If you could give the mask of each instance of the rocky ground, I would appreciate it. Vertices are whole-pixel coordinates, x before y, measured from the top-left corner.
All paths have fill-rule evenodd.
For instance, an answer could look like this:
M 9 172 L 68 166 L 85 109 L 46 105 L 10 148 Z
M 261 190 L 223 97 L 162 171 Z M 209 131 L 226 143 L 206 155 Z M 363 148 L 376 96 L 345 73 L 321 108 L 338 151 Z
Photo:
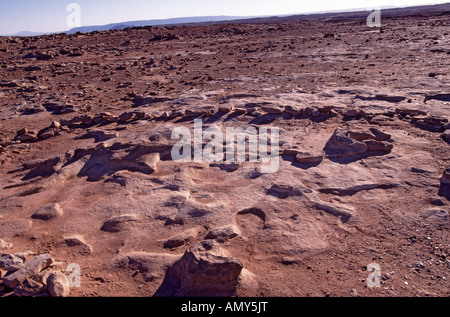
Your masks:
M 280 296 L 449 296 L 450 242 L 448 217 L 450 193 L 450 73 L 450 23 L 447 5 L 447 13 L 400 14 L 382 18 L 382 29 L 367 27 L 365 18 L 298 20 L 291 18 L 271 23 L 252 23 L 128 29 L 69 35 L 64 34 L 24 38 L 0 37 L 0 244 L 0 296 Z M 204 127 L 280 128 L 280 163 L 276 173 L 260 173 L 259 161 L 234 164 L 199 162 L 173 162 L 171 133 L 175 127 L 193 128 L 194 119 L 202 119 Z M 368 287 L 368 265 L 379 265 L 380 287 Z M 80 287 L 67 287 L 73 272 L 66 267 L 74 263 L 80 266 Z

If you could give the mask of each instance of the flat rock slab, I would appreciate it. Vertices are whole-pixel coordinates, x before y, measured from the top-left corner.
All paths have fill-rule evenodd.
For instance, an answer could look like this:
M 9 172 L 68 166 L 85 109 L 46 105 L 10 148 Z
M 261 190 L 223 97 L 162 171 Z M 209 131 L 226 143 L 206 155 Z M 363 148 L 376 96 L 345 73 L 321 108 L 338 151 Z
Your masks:
M 214 239 L 219 242 L 224 242 L 237 236 L 240 234 L 240 230 L 237 226 L 233 225 L 227 225 L 219 227 L 210 230 L 206 236 L 205 235 L 205 239 Z
M 164 248 L 175 248 L 183 245 L 189 242 L 195 238 L 203 231 L 203 227 L 195 227 L 186 230 L 182 232 L 171 237 L 164 242 Z
M 21 297 L 29 297 L 34 296 L 40 293 L 45 290 L 45 286 L 42 284 L 28 277 L 22 281 L 14 287 L 14 295 Z
M 133 270 L 137 270 L 145 275 L 147 281 L 152 281 L 164 277 L 166 270 L 182 257 L 182 254 L 155 253 L 145 252 L 129 252 L 131 253 L 122 254 L 114 259 L 112 265 L 115 267 L 119 267 L 124 269 Z
M 118 232 L 130 229 L 141 219 L 136 215 L 134 214 L 124 214 L 126 215 L 116 216 L 111 218 L 104 222 L 104 223 L 101 229 L 102 231 L 113 232 Z
M 50 204 L 42 207 L 34 213 L 31 217 L 34 219 L 46 220 L 50 220 L 61 216 L 65 213 L 64 212 L 60 205 L 57 203 L 53 203 L 55 204 Z
M 443 209 L 437 208 L 430 208 L 420 212 L 420 216 L 427 222 L 431 224 L 444 225 L 448 223 L 448 220 L 449 216 L 448 211 Z
M 12 237 L 25 232 L 29 230 L 32 226 L 32 220 L 20 219 L 18 220 L 14 220 L 5 222 L 1 224 L 0 225 L 0 237 L 7 238 Z
M 11 249 L 13 248 L 13 244 L 5 241 L 1 239 L 0 240 L 0 250 L 6 250 Z

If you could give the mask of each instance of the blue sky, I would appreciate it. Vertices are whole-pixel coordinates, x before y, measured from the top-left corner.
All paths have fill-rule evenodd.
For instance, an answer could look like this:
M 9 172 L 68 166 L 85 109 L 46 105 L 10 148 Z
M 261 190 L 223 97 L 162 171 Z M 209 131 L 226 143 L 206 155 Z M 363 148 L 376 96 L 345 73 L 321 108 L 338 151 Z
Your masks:
M 178 17 L 226 15 L 238 16 L 278 15 L 357 8 L 368 8 L 380 6 L 406 6 L 411 5 L 445 3 L 450 1 L 428 0 L 347 0 L 338 1 L 333 0 L 235 0 L 111 0 L 0 0 L 0 35 L 14 34 L 21 31 L 46 32 L 55 32 L 68 30 L 67 18 L 69 14 L 66 10 L 69 3 L 77 3 L 80 7 L 81 26 L 99 25 L 126 21 L 160 19 Z

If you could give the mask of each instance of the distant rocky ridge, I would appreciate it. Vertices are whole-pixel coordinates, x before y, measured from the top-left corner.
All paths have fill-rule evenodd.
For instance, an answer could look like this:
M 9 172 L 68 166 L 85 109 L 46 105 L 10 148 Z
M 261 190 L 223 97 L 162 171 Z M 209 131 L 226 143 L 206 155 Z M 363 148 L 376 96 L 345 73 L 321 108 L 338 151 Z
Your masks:
M 309 21 L 321 18 L 328 20 L 333 19 L 366 18 L 370 8 L 356 8 L 352 9 L 324 12 L 315 12 L 290 15 L 264 16 L 205 16 L 147 20 L 131 21 L 112 23 L 105 25 L 99 25 L 75 27 L 67 31 L 55 32 L 38 32 L 22 31 L 11 36 L 35 36 L 56 33 L 62 33 L 73 34 L 78 32 L 87 33 L 95 31 L 102 31 L 137 27 L 154 26 L 187 25 L 201 24 L 232 23 L 282 23 L 287 17 L 291 20 L 295 21 Z M 400 15 L 408 14 L 412 15 L 416 14 L 420 15 L 438 12 L 444 15 L 450 15 L 450 4 L 439 4 L 435 5 L 413 6 L 404 8 L 386 7 L 382 7 L 384 17 L 393 17 Z

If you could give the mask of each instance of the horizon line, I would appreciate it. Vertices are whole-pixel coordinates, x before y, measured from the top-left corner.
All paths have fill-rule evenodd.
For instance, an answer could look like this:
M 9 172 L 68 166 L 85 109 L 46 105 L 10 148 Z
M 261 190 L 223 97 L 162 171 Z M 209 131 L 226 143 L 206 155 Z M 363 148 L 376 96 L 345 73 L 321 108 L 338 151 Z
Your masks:
M 66 33 L 67 34 L 73 30 L 81 28 L 99 27 L 112 26 L 127 23 L 163 21 L 179 19 L 200 18 L 231 18 L 231 20 L 217 20 L 213 21 L 191 22 L 170 23 L 155 25 L 154 26 L 174 25 L 191 24 L 196 24 L 214 22 L 224 22 L 243 19 L 252 19 L 276 17 L 287 17 L 307 15 L 338 13 L 346 13 L 371 11 L 375 9 L 386 10 L 408 8 L 436 6 L 450 4 L 450 1 L 443 3 L 425 4 L 421 5 L 389 6 L 372 6 L 336 10 L 318 11 L 311 11 L 294 13 L 267 15 L 243 16 L 213 15 L 211 16 L 208 15 L 202 16 L 177 16 L 168 18 L 164 18 L 144 20 L 130 20 L 115 22 L 104 24 L 83 25 L 79 27 L 72 28 L 61 31 L 49 31 L 45 32 L 24 30 L 11 34 L 0 34 L 0 37 L 12 36 L 17 37 L 23 37 L 58 34 Z M 22 33 L 31 33 L 34 35 L 19 35 Z M 148 26 L 152 26 L 150 23 Z

